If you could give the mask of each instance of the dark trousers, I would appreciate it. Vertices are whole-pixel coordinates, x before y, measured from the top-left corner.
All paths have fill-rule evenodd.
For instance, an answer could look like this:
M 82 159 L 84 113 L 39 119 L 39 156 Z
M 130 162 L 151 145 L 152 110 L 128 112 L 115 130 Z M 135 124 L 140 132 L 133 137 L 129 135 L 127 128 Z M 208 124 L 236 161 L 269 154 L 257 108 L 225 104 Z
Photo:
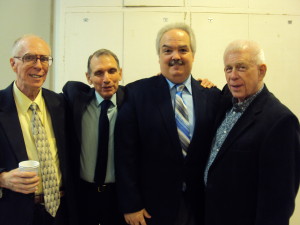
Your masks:
M 66 213 L 65 199 L 66 198 L 62 197 L 60 203 L 60 205 L 54 219 L 46 210 L 44 205 L 38 204 L 34 205 L 33 225 L 67 225 L 68 223 Z
M 180 201 L 180 205 L 177 218 L 175 222 L 175 225 L 196 225 L 195 216 L 194 217 L 194 212 L 190 203 L 187 197 L 186 195 L 185 197 L 185 193 L 182 193 L 182 195 Z
M 118 210 L 117 197 L 115 184 L 109 184 L 99 193 L 98 189 L 94 183 L 91 183 L 81 180 L 80 184 L 79 203 L 79 210 L 80 224 L 83 225 L 125 225 L 126 223 L 122 214 Z

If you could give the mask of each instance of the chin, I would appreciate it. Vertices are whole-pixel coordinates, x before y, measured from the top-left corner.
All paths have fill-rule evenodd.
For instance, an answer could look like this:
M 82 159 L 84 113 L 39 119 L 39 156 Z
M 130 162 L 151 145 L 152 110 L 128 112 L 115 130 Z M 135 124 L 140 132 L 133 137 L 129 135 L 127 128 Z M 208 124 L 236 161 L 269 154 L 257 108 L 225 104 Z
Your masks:
M 182 74 L 176 74 L 172 76 L 173 80 L 178 81 L 175 83 L 182 83 L 189 77 Z

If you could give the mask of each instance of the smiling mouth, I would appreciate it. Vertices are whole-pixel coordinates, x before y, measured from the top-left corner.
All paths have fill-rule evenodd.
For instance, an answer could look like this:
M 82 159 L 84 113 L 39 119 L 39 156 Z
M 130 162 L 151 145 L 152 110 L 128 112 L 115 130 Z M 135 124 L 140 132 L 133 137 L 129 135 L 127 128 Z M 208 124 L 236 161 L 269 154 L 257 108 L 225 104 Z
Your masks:
M 45 75 L 41 75 L 31 74 L 28 76 L 35 78 L 40 78 L 44 76 Z

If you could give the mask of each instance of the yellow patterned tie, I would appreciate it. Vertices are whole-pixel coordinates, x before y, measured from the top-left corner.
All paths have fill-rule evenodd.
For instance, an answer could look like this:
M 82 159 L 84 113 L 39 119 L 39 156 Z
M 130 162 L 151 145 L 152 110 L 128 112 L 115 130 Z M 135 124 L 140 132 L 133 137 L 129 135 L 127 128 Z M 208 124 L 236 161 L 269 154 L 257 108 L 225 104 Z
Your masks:
M 42 175 L 44 196 L 45 206 L 46 209 L 54 218 L 60 203 L 60 199 L 59 186 L 55 170 L 54 163 L 51 156 L 50 147 L 44 126 L 43 126 L 39 117 L 37 113 L 37 107 L 36 103 L 32 103 L 30 107 L 29 107 L 32 112 L 32 118 L 31 123 L 32 127 L 32 131 L 39 158 L 41 175 Z

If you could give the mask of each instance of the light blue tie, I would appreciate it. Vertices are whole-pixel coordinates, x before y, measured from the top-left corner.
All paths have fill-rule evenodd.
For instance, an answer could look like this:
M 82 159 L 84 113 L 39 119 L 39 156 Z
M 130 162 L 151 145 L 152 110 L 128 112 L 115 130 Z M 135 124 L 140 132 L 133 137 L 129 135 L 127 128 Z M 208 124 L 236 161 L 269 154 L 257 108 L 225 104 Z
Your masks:
M 190 126 L 189 122 L 188 111 L 186 106 L 182 98 L 182 93 L 185 86 L 185 85 L 181 84 L 183 85 L 176 85 L 176 89 L 175 106 L 175 116 L 177 127 L 177 129 L 182 148 L 182 152 L 184 156 L 184 158 L 187 154 L 187 150 L 189 146 L 190 142 Z

